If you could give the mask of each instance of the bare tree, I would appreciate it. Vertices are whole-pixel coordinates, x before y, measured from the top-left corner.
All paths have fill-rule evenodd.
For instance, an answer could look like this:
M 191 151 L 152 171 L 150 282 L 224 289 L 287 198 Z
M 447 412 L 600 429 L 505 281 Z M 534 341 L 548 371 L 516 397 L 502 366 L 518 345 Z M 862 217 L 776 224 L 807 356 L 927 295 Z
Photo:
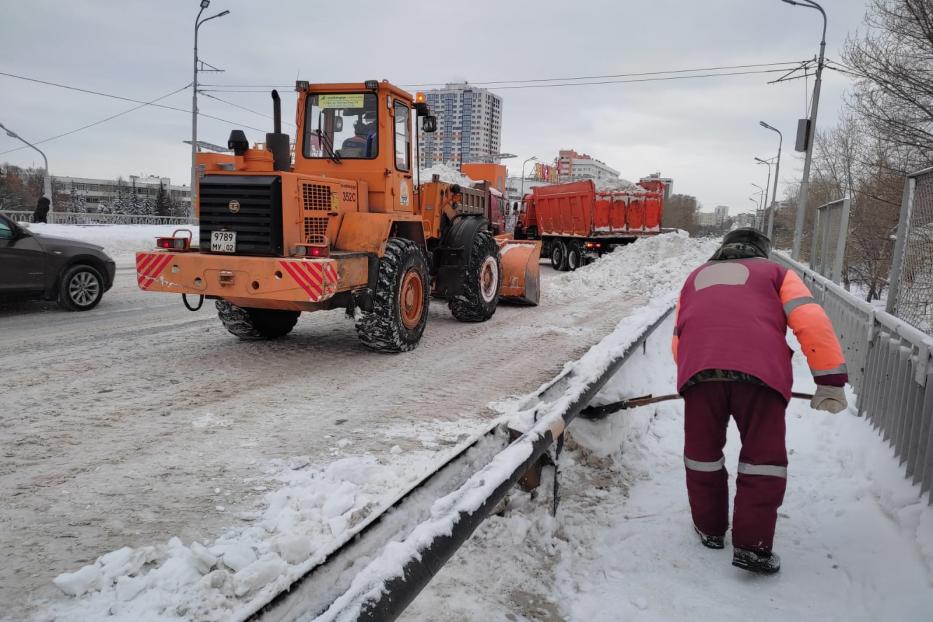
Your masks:
M 867 29 L 864 33 L 848 40 L 843 58 L 857 77 L 854 92 L 850 98 L 850 105 L 863 120 L 871 134 L 906 152 L 915 166 L 933 162 L 933 2 L 929 0 L 872 0 L 865 18 Z

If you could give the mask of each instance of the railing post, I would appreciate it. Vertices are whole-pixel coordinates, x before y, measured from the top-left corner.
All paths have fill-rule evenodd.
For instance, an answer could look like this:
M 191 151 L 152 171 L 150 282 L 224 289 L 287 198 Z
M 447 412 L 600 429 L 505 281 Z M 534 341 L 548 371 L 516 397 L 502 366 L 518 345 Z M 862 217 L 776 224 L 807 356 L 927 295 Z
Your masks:
M 914 177 L 909 176 L 905 181 L 900 212 L 889 282 L 888 296 L 885 310 L 892 315 L 897 315 L 897 301 L 904 255 L 907 245 L 908 229 L 912 207 L 913 197 L 916 181 Z

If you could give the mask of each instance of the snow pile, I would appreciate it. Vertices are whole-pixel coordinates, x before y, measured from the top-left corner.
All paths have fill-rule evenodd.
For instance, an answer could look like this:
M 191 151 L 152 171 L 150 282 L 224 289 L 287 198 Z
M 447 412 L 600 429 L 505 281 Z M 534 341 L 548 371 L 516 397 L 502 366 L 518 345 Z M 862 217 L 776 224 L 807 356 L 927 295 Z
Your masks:
M 425 168 L 420 170 L 420 175 L 421 183 L 427 183 L 431 182 L 434 175 L 439 175 L 440 181 L 452 184 L 458 184 L 464 187 L 472 187 L 475 181 L 460 172 L 457 168 L 444 164 L 436 164 L 431 167 Z
M 31 231 L 41 234 L 78 240 L 102 246 L 107 254 L 115 260 L 118 265 L 133 265 L 136 251 L 155 250 L 155 238 L 159 236 L 169 236 L 176 230 L 181 228 L 190 230 L 196 244 L 198 239 L 198 227 L 190 225 L 181 226 L 177 225 L 71 225 L 36 223 L 24 223 Z
M 643 187 L 623 178 L 605 178 L 595 182 L 597 191 L 604 192 L 619 191 L 623 191 L 640 194 L 647 192 Z
M 340 459 L 320 469 L 310 468 L 307 459 L 292 459 L 289 464 L 273 463 L 279 469 L 273 476 L 283 487 L 265 495 L 264 511 L 239 515 L 248 526 L 233 530 L 213 542 L 184 544 L 176 537 L 159 546 L 126 547 L 99 557 L 95 562 L 76 571 L 59 575 L 53 582 L 64 592 L 77 598 L 55 604 L 47 613 L 57 620 L 90 620 L 109 615 L 118 620 L 153 620 L 182 619 L 206 621 L 229 620 L 237 609 L 259 596 L 267 597 L 285 587 L 310 565 L 316 563 L 384 502 L 389 493 L 416 480 L 420 470 L 409 461 L 396 459 L 388 466 L 369 455 Z
M 607 296 L 644 295 L 645 299 L 652 298 L 666 292 L 678 291 L 691 271 L 709 259 L 719 245 L 713 239 L 692 239 L 682 232 L 675 232 L 639 239 L 634 243 L 616 248 L 613 252 L 590 264 L 572 272 L 565 272 L 550 280 L 543 294 L 559 301 L 568 302 L 584 298 L 598 298 L 600 294 Z

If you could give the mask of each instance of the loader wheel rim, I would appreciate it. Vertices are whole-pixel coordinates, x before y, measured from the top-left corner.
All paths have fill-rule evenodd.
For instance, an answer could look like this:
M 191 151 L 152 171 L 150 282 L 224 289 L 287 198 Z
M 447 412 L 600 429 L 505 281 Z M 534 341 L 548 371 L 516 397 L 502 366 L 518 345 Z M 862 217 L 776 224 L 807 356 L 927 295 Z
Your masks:
M 403 325 L 408 329 L 415 329 L 420 323 L 424 305 L 424 284 L 421 276 L 415 269 L 407 271 L 403 279 L 399 297 L 400 314 Z
M 488 303 L 492 301 L 498 292 L 499 282 L 498 266 L 494 257 L 487 257 L 481 267 L 480 274 L 480 290 L 483 300 Z

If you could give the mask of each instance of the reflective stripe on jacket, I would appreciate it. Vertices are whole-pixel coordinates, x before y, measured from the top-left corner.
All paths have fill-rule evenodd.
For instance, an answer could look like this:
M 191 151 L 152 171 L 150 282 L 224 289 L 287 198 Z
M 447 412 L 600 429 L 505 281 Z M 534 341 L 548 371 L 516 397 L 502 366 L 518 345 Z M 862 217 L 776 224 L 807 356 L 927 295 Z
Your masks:
M 677 307 L 672 350 L 678 369 L 678 390 L 682 389 L 689 379 L 699 372 L 710 369 L 736 370 L 754 376 L 789 399 L 792 385 L 791 352 L 785 337 L 788 325 L 794 331 L 817 384 L 843 385 L 847 379 L 844 358 L 830 321 L 796 273 L 766 259 L 756 258 L 708 262 L 691 273 L 682 288 Z

